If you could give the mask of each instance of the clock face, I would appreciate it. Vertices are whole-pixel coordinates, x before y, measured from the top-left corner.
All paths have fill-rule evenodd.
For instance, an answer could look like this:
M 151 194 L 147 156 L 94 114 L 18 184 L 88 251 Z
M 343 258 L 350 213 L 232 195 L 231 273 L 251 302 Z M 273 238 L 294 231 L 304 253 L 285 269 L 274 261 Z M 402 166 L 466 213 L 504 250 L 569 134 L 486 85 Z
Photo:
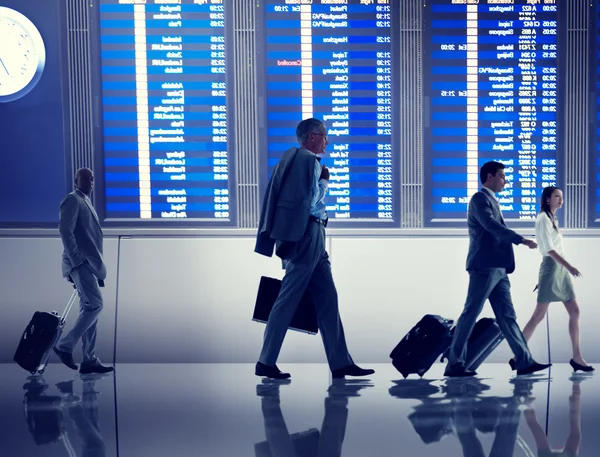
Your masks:
M 45 63 L 45 49 L 42 37 L 32 22 L 20 13 L 10 8 L 0 7 L 0 66 L 0 102 L 8 102 L 16 100 L 24 96 L 33 89 L 41 77 Z

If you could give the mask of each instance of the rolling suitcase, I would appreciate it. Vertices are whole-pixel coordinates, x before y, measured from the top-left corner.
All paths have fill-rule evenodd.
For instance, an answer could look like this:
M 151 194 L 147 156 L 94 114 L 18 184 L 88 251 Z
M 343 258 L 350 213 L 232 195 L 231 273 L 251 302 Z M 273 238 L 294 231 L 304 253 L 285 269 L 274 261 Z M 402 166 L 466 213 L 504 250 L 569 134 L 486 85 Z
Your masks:
M 262 276 L 260 282 L 252 319 L 257 322 L 266 323 L 268 319 L 273 306 L 279 294 L 281 283 L 279 279 Z M 292 330 L 298 331 L 310 334 L 318 334 L 318 325 L 314 306 L 310 297 L 305 294 L 302 298 L 299 304 L 288 328 Z
M 504 336 L 494 318 L 482 318 L 477 322 L 469 339 L 467 350 L 466 369 L 472 371 L 476 370 L 502 341 Z
M 465 368 L 471 371 L 475 371 L 485 360 L 502 341 L 504 337 L 499 327 L 494 318 L 481 318 L 475 325 L 467 343 L 467 354 L 465 362 Z M 449 348 L 444 354 L 441 361 L 448 358 Z
M 429 369 L 438 357 L 444 353 L 449 347 L 452 341 L 452 331 L 453 321 L 445 319 L 436 315 L 425 315 L 398 344 L 390 354 L 394 367 L 406 378 L 410 373 L 415 373 L 422 377 Z
M 35 312 L 30 322 L 23 333 L 15 354 L 13 360 L 20 366 L 32 374 L 43 373 L 48 363 L 53 348 L 61 336 L 66 318 L 78 296 L 77 290 L 75 288 L 61 317 L 56 311 L 50 313 L 46 312 Z

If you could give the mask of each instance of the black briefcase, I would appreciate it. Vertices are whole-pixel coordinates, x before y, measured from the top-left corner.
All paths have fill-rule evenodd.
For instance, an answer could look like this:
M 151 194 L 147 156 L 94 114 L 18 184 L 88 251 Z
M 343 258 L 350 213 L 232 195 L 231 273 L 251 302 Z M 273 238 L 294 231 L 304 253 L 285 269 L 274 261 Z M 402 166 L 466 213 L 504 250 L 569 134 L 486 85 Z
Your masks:
M 273 306 L 279 294 L 281 283 L 277 278 L 261 277 L 252 320 L 266 324 Z M 318 327 L 315 309 L 312 301 L 309 295 L 305 293 L 299 304 L 288 328 L 297 331 L 310 334 L 318 334 Z

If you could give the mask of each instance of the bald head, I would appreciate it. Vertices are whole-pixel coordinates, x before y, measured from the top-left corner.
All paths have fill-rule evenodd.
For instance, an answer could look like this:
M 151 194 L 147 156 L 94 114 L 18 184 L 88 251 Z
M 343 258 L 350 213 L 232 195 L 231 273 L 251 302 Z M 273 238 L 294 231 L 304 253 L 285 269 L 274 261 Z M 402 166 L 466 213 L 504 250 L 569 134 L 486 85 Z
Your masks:
M 81 168 L 76 171 L 75 178 L 75 182 L 76 188 L 85 194 L 89 196 L 91 194 L 94 184 L 94 176 L 93 171 L 88 168 Z

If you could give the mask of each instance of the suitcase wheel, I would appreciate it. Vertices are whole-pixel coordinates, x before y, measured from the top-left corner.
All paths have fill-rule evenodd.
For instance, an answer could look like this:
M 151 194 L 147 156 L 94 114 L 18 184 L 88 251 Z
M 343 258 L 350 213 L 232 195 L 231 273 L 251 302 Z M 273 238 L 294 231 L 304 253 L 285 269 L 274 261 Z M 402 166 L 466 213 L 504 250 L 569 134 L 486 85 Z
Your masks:
M 31 374 L 34 375 L 36 374 L 36 371 L 30 371 Z
M 39 374 L 43 374 L 45 370 L 46 369 L 42 369 L 38 371 Z

